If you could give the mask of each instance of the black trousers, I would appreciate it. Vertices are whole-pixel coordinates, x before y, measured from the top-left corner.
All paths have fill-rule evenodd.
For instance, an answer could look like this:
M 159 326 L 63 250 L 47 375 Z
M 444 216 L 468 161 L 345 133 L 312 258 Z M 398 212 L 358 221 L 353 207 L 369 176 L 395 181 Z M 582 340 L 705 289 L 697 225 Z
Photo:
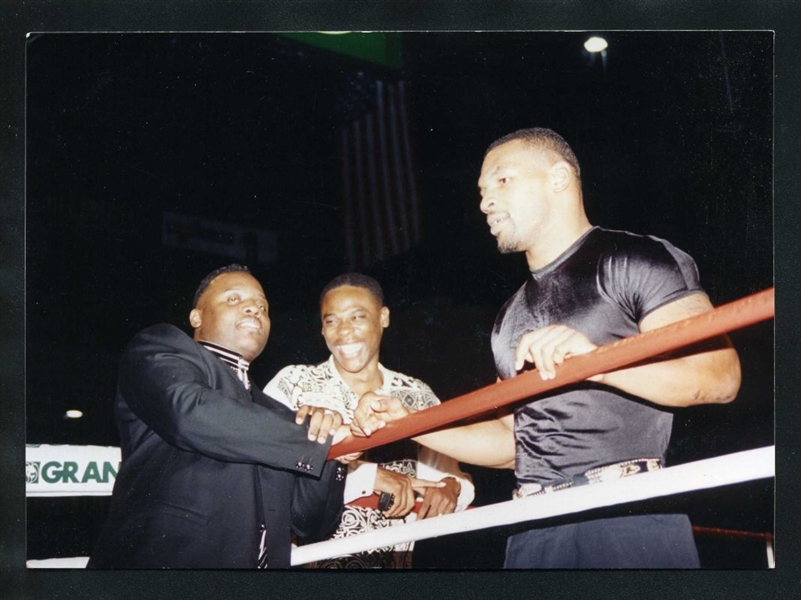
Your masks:
M 686 515 L 669 514 L 665 515 L 639 515 L 600 519 L 530 530 L 510 537 L 507 542 L 505 569 L 682 569 L 699 568 L 700 564 L 689 519 Z

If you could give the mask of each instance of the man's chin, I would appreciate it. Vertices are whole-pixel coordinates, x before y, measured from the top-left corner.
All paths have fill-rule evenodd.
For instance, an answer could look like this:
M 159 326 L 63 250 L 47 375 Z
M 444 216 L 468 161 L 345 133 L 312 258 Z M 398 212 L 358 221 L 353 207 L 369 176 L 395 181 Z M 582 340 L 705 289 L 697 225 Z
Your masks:
M 513 245 L 507 242 L 503 242 L 498 239 L 498 251 L 502 254 L 506 254 L 515 253 L 519 251 L 516 245 Z
M 360 373 L 365 367 L 367 364 L 358 357 L 352 357 L 348 358 L 336 355 L 334 357 L 336 365 L 343 371 L 350 373 Z
M 245 345 L 241 345 L 238 350 L 243 356 L 247 361 L 251 362 L 261 354 L 266 346 L 266 339 L 264 343 L 258 342 L 260 343 Z
M 496 236 L 496 240 L 498 251 L 502 254 L 506 254 L 515 253 L 520 251 L 519 242 L 513 232 L 508 231 L 506 232 L 499 232 L 498 236 Z

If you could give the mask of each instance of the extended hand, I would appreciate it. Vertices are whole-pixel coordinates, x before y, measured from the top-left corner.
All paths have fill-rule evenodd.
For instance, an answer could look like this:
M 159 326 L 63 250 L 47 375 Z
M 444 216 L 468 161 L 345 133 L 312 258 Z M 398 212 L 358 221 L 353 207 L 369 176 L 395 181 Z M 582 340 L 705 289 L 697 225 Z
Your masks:
M 375 487 L 376 492 L 386 492 L 394 495 L 394 501 L 383 514 L 390 518 L 404 517 L 412 511 L 415 505 L 415 491 L 423 491 L 429 488 L 437 488 L 445 485 L 444 483 L 425 480 L 415 478 L 379 467 L 376 472 Z
M 344 465 L 347 465 L 358 459 L 364 453 L 360 452 L 356 452 L 350 454 L 344 455 L 336 458 L 337 461 Z
M 387 423 L 407 416 L 410 412 L 399 399 L 389 396 L 383 396 L 368 391 L 360 399 L 351 424 L 351 431 L 353 435 L 361 437 L 368 437 L 375 431 L 384 427 Z
M 308 436 L 309 440 L 316 441 L 321 444 L 325 443 L 329 435 L 334 437 L 342 424 L 343 420 L 343 416 L 339 413 L 329 409 L 313 406 L 305 405 L 299 407 L 295 419 L 296 423 L 301 424 L 310 416 L 309 423 Z
M 445 485 L 439 488 L 430 487 L 425 489 L 422 504 L 418 512 L 418 519 L 423 519 L 453 513 L 456 509 L 458 497 L 461 490 L 461 484 L 453 477 L 447 477 L 440 481 Z
M 332 447 L 350 437 L 350 427 L 347 425 L 341 425 L 333 435 L 332 442 Z M 364 452 L 360 451 L 340 456 L 335 459 L 345 466 L 360 458 L 363 453 Z
M 546 380 L 555 377 L 555 367 L 562 364 L 565 359 L 573 356 L 588 353 L 598 348 L 581 333 L 564 325 L 553 325 L 524 334 L 521 338 L 515 354 L 515 367 L 517 371 L 521 370 L 526 362 L 534 363 L 542 379 Z M 602 376 L 597 376 L 598 380 Z

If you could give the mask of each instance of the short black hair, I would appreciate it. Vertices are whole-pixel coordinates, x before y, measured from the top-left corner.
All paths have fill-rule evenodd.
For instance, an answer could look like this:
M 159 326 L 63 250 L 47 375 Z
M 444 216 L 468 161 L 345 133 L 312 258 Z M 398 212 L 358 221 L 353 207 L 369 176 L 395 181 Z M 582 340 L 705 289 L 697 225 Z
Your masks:
M 485 155 L 495 148 L 506 143 L 516 140 L 521 140 L 530 145 L 535 147 L 552 151 L 558 154 L 567 162 L 572 166 L 576 174 L 577 179 L 581 180 L 580 166 L 577 158 L 573 150 L 565 139 L 551 129 L 543 128 L 529 128 L 517 130 L 494 141 L 486 150 Z
M 240 272 L 251 273 L 250 269 L 246 266 L 238 264 L 230 264 L 214 270 L 204 277 L 200 283 L 194 295 L 193 300 L 192 308 L 196 308 L 198 304 L 199 299 L 209 286 L 214 279 L 220 275 L 231 272 Z
M 319 298 L 320 307 L 327 292 L 343 286 L 350 286 L 362 288 L 368 290 L 379 302 L 382 307 L 384 306 L 384 293 L 382 288 L 377 280 L 369 276 L 360 273 L 350 272 L 338 276 L 332 279 L 323 289 Z

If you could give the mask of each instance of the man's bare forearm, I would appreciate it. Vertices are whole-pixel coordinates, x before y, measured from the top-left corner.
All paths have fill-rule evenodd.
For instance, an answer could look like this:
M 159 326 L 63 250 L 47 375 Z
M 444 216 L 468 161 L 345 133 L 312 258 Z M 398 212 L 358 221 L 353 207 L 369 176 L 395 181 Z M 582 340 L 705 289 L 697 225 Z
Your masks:
M 437 431 L 412 438 L 422 445 L 465 463 L 494 468 L 515 468 L 515 443 L 512 416 L 508 415 L 499 419 L 493 419 Z

